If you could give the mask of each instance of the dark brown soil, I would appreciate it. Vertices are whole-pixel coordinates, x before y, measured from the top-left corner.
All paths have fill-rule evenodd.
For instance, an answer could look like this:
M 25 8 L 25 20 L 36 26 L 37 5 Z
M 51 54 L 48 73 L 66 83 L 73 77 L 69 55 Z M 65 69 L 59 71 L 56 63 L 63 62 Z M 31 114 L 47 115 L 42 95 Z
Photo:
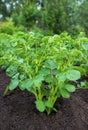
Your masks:
M 58 112 L 57 113 L 53 113 L 49 116 L 46 115 L 46 113 L 39 113 L 36 109 L 34 103 L 34 96 L 29 93 L 26 91 L 21 91 L 18 89 L 12 92 L 9 92 L 7 96 L 5 97 L 3 97 L 3 93 L 5 88 L 8 84 L 10 80 L 7 76 L 6 76 L 4 71 L 0 71 L 0 130 L 88 130 L 88 90 L 79 90 L 76 92 L 72 94 L 70 99 L 61 99 L 57 101 L 56 106 L 58 110 Z

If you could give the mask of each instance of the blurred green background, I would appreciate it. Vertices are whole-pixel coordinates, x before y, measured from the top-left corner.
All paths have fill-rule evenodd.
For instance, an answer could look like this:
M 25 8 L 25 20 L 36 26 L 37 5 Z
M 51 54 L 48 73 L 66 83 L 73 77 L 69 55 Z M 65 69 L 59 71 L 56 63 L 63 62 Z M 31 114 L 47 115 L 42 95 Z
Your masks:
M 81 32 L 85 32 L 85 33 L 88 37 L 88 0 L 0 0 L 0 32 L 3 32 L 11 34 L 20 30 L 23 31 L 31 31 L 43 33 L 44 35 L 48 35 L 59 34 L 65 31 L 69 33 L 70 35 L 74 36 L 80 33 Z

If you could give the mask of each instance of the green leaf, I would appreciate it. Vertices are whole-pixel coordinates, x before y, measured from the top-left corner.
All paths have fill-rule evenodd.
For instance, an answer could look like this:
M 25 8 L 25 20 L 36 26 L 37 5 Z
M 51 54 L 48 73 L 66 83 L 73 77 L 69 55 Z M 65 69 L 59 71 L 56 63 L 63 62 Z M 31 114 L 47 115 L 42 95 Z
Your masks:
M 22 81 L 19 86 L 21 90 L 27 89 L 27 90 L 31 92 L 32 90 L 33 80 L 31 79 L 27 79 L 23 81 Z
M 68 80 L 75 81 L 79 79 L 80 79 L 81 75 L 79 71 L 75 70 L 69 70 L 66 72 L 66 76 Z
M 61 88 L 60 93 L 63 98 L 70 98 L 70 95 L 68 91 L 64 89 L 62 89 Z
M 19 80 L 17 79 L 12 79 L 10 84 L 9 85 L 9 90 L 13 90 L 18 86 Z
M 80 66 L 76 66 L 76 68 L 75 66 L 76 70 L 80 71 L 81 74 L 84 75 L 86 74 L 86 71 L 84 67 Z
M 45 67 L 51 69 L 56 69 L 57 67 L 57 65 L 54 61 L 50 60 L 46 60 L 45 63 Z
M 51 102 L 47 101 L 45 101 L 45 106 L 49 108 L 53 108 L 53 104 Z
M 12 77 L 14 75 L 19 72 L 18 71 L 18 69 L 17 71 L 18 67 L 19 66 L 11 64 L 7 69 L 6 71 L 7 75 Z
M 68 84 L 67 84 L 64 86 L 67 91 L 70 92 L 75 92 L 76 89 L 74 85 Z
M 46 108 L 44 102 L 42 100 L 39 100 L 35 101 L 35 102 L 37 110 L 41 111 L 39 112 L 44 112 Z
M 33 80 L 33 82 L 36 87 L 40 87 L 41 84 L 44 79 L 43 76 L 39 74 L 40 75 L 35 76 Z
M 88 82 L 86 81 L 84 81 L 80 83 L 80 87 L 83 88 L 88 88 Z
M 60 90 L 58 90 L 56 94 L 58 98 L 59 97 L 62 96 L 60 94 Z
M 58 75 L 60 73 L 59 70 L 55 69 L 53 70 L 52 71 L 53 76 L 54 75 Z
M 0 59 L 0 66 L 4 64 L 5 61 L 2 59 Z M 1 57 L 0 56 L 0 58 L 1 58 Z
M 26 89 L 22 82 L 19 83 L 19 87 L 21 90 L 25 90 Z
M 83 45 L 82 45 L 85 50 L 88 50 L 88 43 L 83 43 Z
M 61 73 L 57 75 L 59 81 L 65 81 L 66 79 L 66 74 L 65 73 Z
M 26 74 L 24 73 L 25 74 L 20 74 L 19 76 L 20 80 L 23 80 L 27 78 Z
M 44 76 L 46 76 L 50 74 L 50 72 L 51 74 L 50 69 L 46 68 L 42 68 L 44 69 L 41 69 L 39 73 Z
M 56 79 L 50 75 L 48 75 L 45 77 L 45 81 L 48 83 L 51 83 L 56 82 Z

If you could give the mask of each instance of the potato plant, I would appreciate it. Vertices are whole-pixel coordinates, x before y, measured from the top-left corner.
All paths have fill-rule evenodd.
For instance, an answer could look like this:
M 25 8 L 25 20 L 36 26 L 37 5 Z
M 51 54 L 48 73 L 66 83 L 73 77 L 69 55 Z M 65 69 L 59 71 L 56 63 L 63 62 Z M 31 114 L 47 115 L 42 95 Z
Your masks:
M 70 93 L 75 91 L 76 87 L 71 83 L 76 81 L 81 78 L 81 75 L 88 75 L 88 69 L 87 71 L 88 65 L 88 38 L 79 35 L 78 37 L 73 39 L 66 33 L 64 33 L 60 35 L 48 36 L 44 36 L 41 34 L 31 32 L 29 33 L 17 32 L 19 33 L 13 34 L 15 35 L 0 34 L 0 64 L 1 68 L 5 69 L 7 74 L 7 75 L 11 77 L 11 81 L 10 83 L 7 87 L 4 93 L 5 95 L 8 91 L 9 90 L 13 90 L 17 87 L 18 87 L 22 90 L 26 90 L 34 94 L 35 98 L 35 105 L 37 109 L 41 112 L 42 112 L 46 111 L 48 115 L 53 111 L 51 110 L 57 111 L 55 107 L 54 108 L 55 103 L 59 97 L 68 98 L 70 97 Z

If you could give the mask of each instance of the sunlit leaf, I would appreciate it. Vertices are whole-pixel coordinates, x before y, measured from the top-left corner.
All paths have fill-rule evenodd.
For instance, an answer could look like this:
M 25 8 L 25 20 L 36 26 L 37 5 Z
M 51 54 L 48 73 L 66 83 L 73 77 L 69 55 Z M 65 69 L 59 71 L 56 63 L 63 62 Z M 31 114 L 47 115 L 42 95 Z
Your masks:
M 44 102 L 42 100 L 39 100 L 35 101 L 35 102 L 37 110 L 41 111 L 39 112 L 44 112 L 46 108 Z
M 67 84 L 64 86 L 67 91 L 70 92 L 75 92 L 76 89 L 74 85 L 68 84 Z
M 55 69 L 57 68 L 57 64 L 53 61 L 51 60 L 46 60 L 45 65 L 46 68 Z
M 10 90 L 14 90 L 18 85 L 19 81 L 18 79 L 12 79 L 10 85 L 9 83 L 9 88 Z
M 70 98 L 70 95 L 68 91 L 64 89 L 62 89 L 61 88 L 60 93 L 63 98 Z
M 66 72 L 66 76 L 68 80 L 74 81 L 80 79 L 81 75 L 79 71 L 75 70 L 69 70 Z

